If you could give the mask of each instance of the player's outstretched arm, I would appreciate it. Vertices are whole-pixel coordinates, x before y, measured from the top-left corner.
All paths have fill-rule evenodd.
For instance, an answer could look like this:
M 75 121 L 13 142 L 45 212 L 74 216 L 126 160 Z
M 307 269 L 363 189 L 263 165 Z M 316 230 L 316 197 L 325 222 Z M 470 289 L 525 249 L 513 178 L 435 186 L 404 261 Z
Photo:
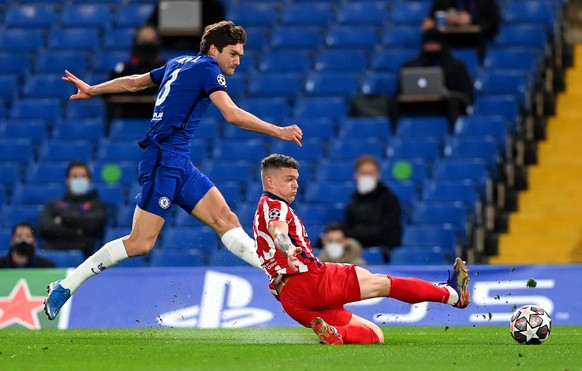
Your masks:
M 236 126 L 246 130 L 262 133 L 280 139 L 290 141 L 294 141 L 298 146 L 302 146 L 301 142 L 303 135 L 301 128 L 297 125 L 292 125 L 280 127 L 264 121 L 252 114 L 240 108 L 235 104 L 227 93 L 223 91 L 215 91 L 209 97 L 221 112 L 226 121 Z
M 61 80 L 69 82 L 76 86 L 77 90 L 77 93 L 71 96 L 69 100 L 88 99 L 100 95 L 114 93 L 119 93 L 136 92 L 156 85 L 154 83 L 151 79 L 149 73 L 137 75 L 126 76 L 107 81 L 97 85 L 90 85 L 67 70 L 65 70 L 65 76 L 63 76 Z
M 291 269 L 295 271 L 298 270 L 296 266 L 297 257 L 302 251 L 301 247 L 293 245 L 288 235 L 288 226 L 285 222 L 279 221 L 270 221 L 268 228 L 269 232 L 273 238 L 276 247 L 282 252 L 287 255 L 288 259 L 288 264 Z

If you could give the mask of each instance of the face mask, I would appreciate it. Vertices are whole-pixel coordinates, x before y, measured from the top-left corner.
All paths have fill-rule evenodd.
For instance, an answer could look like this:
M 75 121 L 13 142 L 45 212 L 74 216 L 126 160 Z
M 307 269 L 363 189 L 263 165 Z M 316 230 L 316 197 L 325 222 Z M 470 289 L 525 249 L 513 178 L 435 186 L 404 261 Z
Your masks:
M 345 249 L 343 245 L 339 243 L 335 242 L 331 242 L 331 243 L 325 245 L 324 248 L 330 258 L 336 260 L 334 259 L 339 259 L 343 254 Z
M 31 258 L 34 252 L 35 247 L 33 243 L 28 239 L 22 239 L 20 240 L 15 242 L 11 247 L 12 251 L 13 251 L 19 254 L 17 255 L 25 256 L 29 259 Z
M 371 192 L 376 188 L 377 182 L 376 178 L 372 176 L 366 175 L 364 175 L 357 178 L 357 187 L 358 193 L 362 194 L 366 194 Z
M 70 192 L 74 194 L 75 195 L 82 195 L 87 194 L 90 188 L 90 184 L 89 179 L 85 177 L 80 177 L 82 178 L 74 178 L 70 180 L 69 186 Z

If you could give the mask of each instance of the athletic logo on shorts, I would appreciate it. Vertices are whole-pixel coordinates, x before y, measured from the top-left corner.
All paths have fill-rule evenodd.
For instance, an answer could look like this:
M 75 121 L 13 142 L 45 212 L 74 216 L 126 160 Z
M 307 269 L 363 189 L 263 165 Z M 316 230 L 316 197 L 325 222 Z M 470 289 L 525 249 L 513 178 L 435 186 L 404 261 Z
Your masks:
M 226 82 L 225 78 L 223 74 L 219 74 L 218 76 L 217 74 L 217 80 L 219 84 L 225 87 L 226 87 Z
M 168 197 L 164 196 L 162 197 L 160 197 L 159 202 L 158 200 L 159 206 L 163 209 L 167 209 L 170 205 L 170 201 Z
M 270 220 L 280 219 L 279 218 L 281 213 L 279 209 L 271 209 L 269 212 L 268 216 Z

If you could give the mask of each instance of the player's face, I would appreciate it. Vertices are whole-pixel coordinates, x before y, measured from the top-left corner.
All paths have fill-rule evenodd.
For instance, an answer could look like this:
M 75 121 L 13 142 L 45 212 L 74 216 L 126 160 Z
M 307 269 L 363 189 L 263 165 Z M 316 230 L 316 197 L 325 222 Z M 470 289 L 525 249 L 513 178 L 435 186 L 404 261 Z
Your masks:
M 281 168 L 274 172 L 271 178 L 273 188 L 276 195 L 284 200 L 288 203 L 292 203 L 296 196 L 298 189 L 298 179 L 299 175 L 297 169 L 287 168 Z
M 237 44 L 235 45 L 228 45 L 223 48 L 222 52 L 215 51 L 214 58 L 221 70 L 224 75 L 231 76 L 233 75 L 237 66 L 240 65 L 240 60 L 244 52 L 243 44 Z

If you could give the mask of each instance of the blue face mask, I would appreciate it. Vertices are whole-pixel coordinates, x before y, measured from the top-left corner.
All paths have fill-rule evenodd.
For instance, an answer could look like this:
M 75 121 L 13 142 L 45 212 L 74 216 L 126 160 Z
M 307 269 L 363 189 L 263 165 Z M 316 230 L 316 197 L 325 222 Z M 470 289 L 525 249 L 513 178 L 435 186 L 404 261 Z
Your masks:
M 90 189 L 90 183 L 88 178 L 84 177 L 79 177 L 81 178 L 74 178 L 70 180 L 69 185 L 70 192 L 74 194 L 75 195 L 84 195 L 88 193 Z

